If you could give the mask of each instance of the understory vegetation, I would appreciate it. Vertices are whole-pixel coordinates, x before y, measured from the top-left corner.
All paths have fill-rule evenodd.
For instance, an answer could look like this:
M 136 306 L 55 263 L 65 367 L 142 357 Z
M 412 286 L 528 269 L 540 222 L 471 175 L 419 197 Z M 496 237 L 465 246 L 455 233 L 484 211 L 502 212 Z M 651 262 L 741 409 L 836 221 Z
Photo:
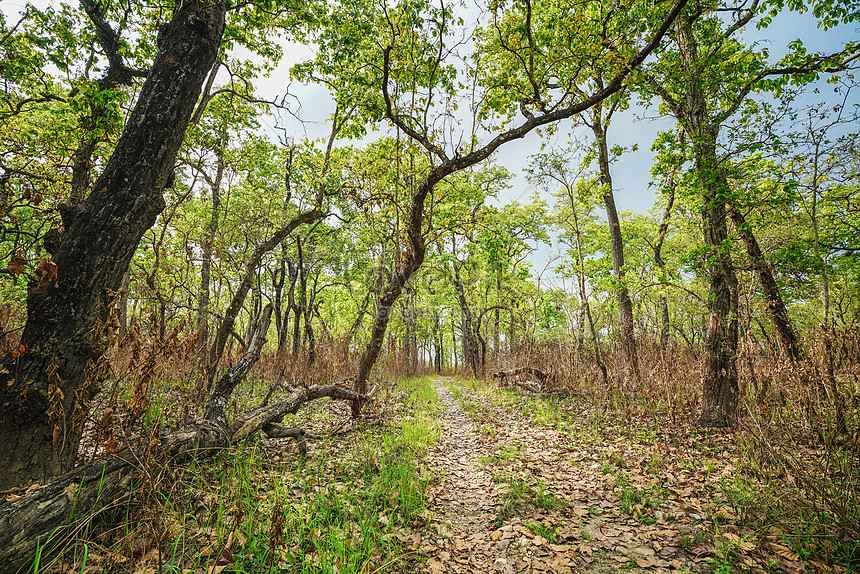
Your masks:
M 303 456 L 293 439 L 251 439 L 248 443 L 219 453 L 216 457 L 176 468 L 152 466 L 132 487 L 133 495 L 104 508 L 96 515 L 73 516 L 68 527 L 43 543 L 31 572 L 113 572 L 131 570 L 138 572 L 358 572 L 405 570 L 419 558 L 410 548 L 401 528 L 426 523 L 425 489 L 434 476 L 426 464 L 427 450 L 438 441 L 439 429 L 434 419 L 438 409 L 431 377 L 407 380 L 383 390 L 387 397 L 361 422 L 343 429 L 344 409 L 335 402 L 318 402 L 292 423 L 333 430 L 313 440 L 308 454 Z M 160 411 L 151 415 L 161 421 Z
M 629 515 L 642 525 L 673 524 L 671 506 L 694 510 L 694 520 L 680 539 L 684 547 L 716 572 L 742 572 L 851 571 L 860 566 L 858 474 L 860 467 L 857 445 L 832 438 L 822 444 L 819 434 L 833 427 L 833 410 L 816 400 L 814 425 L 796 415 L 803 396 L 785 397 L 785 402 L 757 406 L 751 399 L 740 426 L 735 432 L 703 431 L 672 419 L 670 402 L 638 399 L 628 403 L 593 387 L 557 389 L 555 394 L 540 396 L 465 379 L 451 389 L 461 406 L 477 422 L 478 432 L 496 441 L 497 454 L 478 461 L 493 472 L 494 479 L 507 485 L 506 493 L 500 499 L 495 526 L 503 525 L 513 516 L 531 517 L 535 508 L 571 512 L 568 503 L 549 492 L 545 483 L 528 472 L 530 457 L 514 430 L 512 443 L 500 439 L 497 408 L 528 420 L 538 434 L 541 427 L 554 429 L 567 439 L 555 446 L 588 449 L 592 466 L 611 479 L 604 484 L 614 492 L 617 513 Z M 534 523 L 529 527 L 551 541 L 553 529 Z M 601 508 L 589 508 L 579 513 L 581 518 L 607 511 Z

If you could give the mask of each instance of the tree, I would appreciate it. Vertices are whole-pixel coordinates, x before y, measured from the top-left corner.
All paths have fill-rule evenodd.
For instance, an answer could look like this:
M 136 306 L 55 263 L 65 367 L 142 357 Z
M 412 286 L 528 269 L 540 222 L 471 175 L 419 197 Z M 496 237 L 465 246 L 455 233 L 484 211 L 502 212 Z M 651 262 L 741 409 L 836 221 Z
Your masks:
M 426 251 L 424 232 L 426 198 L 444 178 L 482 162 L 504 144 L 588 109 L 619 91 L 627 78 L 656 48 L 685 2 L 681 0 L 666 12 L 659 11 L 662 21 L 652 28 L 640 25 L 628 27 L 644 11 L 654 9 L 650 2 L 635 3 L 629 10 L 613 10 L 605 22 L 594 17 L 596 5 L 561 6 L 551 3 L 535 11 L 529 0 L 521 5 L 492 4 L 492 24 L 478 31 L 476 51 L 466 62 L 462 83 L 474 85 L 472 107 L 472 131 L 452 136 L 434 116 L 440 109 L 444 119 L 457 103 L 454 91 L 457 69 L 447 58 L 459 55 L 445 45 L 456 18 L 449 7 L 420 2 L 397 5 L 369 15 L 364 4 L 354 19 L 350 14 L 358 9 L 352 2 L 337 6 L 330 26 L 326 26 L 317 60 L 299 69 L 308 77 L 322 77 L 335 90 L 335 101 L 355 103 L 359 95 L 361 109 L 355 118 L 361 122 L 385 118 L 424 150 L 432 163 L 413 193 L 405 224 L 406 252 L 380 298 L 370 337 L 358 364 L 355 389 L 360 393 L 366 392 L 368 376 L 381 350 L 392 306 L 413 274 L 422 266 Z M 592 89 L 580 66 L 582 58 L 607 59 L 604 88 Z M 618 32 L 616 45 L 599 42 L 601 29 L 608 25 Z M 478 132 L 491 134 L 487 142 L 479 141 Z M 517 113 L 525 119 L 514 122 Z
M 226 3 L 220 0 L 208 1 L 191 0 L 178 6 L 171 21 L 163 26 L 158 35 L 159 49 L 126 127 L 89 197 L 62 212 L 64 231 L 53 255 L 57 275 L 40 285 L 32 284 L 28 296 L 28 320 L 20 341 L 26 351 L 4 363 L 6 374 L 0 392 L 0 457 L 8 463 L 0 482 L 0 489 L 49 478 L 70 470 L 75 464 L 77 449 L 90 402 L 108 368 L 102 356 L 114 328 L 109 320 L 112 301 L 139 241 L 164 207 L 163 190 L 170 180 L 173 165 L 204 80 L 216 58 L 225 25 Z
M 727 206 L 732 198 L 732 191 L 720 154 L 720 133 L 725 124 L 742 106 L 750 93 L 765 86 L 768 78 L 794 76 L 799 82 L 826 70 L 842 69 L 857 57 L 858 47 L 851 42 L 841 53 L 826 56 L 819 54 L 807 55 L 801 44 L 795 42 L 794 49 L 783 61 L 784 67 L 768 67 L 765 53 L 756 53 L 740 43 L 735 36 L 764 10 L 765 6 L 757 0 L 750 5 L 729 6 L 721 10 L 733 16 L 730 21 L 713 10 L 699 5 L 688 8 L 675 22 L 672 37 L 676 49 L 664 52 L 658 62 L 640 75 L 646 90 L 658 96 L 684 130 L 692 149 L 694 169 L 700 192 L 710 290 L 708 300 L 709 318 L 702 361 L 702 402 L 699 422 L 705 425 L 722 426 L 735 424 L 739 394 L 736 361 L 738 338 L 738 285 L 731 253 L 727 221 Z M 850 7 L 821 4 L 814 11 L 826 18 L 853 19 L 858 16 Z M 770 18 L 765 16 L 758 21 L 765 27 Z M 802 3 L 791 7 L 803 11 Z

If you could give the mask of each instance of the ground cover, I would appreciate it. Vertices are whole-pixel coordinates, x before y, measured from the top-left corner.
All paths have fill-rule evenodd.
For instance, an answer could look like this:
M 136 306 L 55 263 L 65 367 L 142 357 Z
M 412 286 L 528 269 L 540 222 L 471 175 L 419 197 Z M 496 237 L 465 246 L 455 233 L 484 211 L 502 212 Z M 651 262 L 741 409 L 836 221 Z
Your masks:
M 314 401 L 283 424 L 311 429 L 306 455 L 294 439 L 254 438 L 211 459 L 171 468 L 150 466 L 137 480 L 134 497 L 116 501 L 96 517 L 74 518 L 60 540 L 66 550 L 57 558 L 36 559 L 31 572 L 93 573 L 104 572 L 219 574 L 223 572 L 372 573 L 556 572 L 560 573 L 637 572 L 843 573 L 858 565 L 858 549 L 832 511 L 824 522 L 824 502 L 841 499 L 828 490 L 843 483 L 819 481 L 819 514 L 811 513 L 800 498 L 810 495 L 796 476 L 777 477 L 765 471 L 764 450 L 767 444 L 739 431 L 704 429 L 673 422 L 651 404 L 625 408 L 576 395 L 548 396 L 483 381 L 425 376 L 384 384 L 358 421 L 350 419 L 348 403 L 326 399 Z M 856 501 L 845 499 L 841 513 L 856 516 Z M 798 460 L 817 456 L 813 449 L 793 452 Z M 848 471 L 833 466 L 834 477 Z

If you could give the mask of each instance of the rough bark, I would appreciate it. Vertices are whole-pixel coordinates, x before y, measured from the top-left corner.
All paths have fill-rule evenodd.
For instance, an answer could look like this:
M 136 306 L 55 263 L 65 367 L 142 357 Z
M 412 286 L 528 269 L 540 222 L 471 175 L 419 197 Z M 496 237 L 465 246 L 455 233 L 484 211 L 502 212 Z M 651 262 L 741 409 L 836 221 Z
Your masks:
M 223 33 L 226 4 L 221 0 L 192 0 L 179 6 L 172 20 L 159 32 L 159 51 L 117 146 L 89 196 L 77 205 L 62 209 L 64 232 L 56 255 L 57 281 L 43 289 L 31 285 L 27 300 L 28 317 L 21 341 L 27 350 L 15 359 L 5 360 L 5 376 L 0 384 L 0 460 L 6 461 L 6 469 L 0 476 L 0 489 L 57 476 L 73 468 L 84 421 L 106 367 L 102 356 L 110 335 L 105 328 L 109 311 L 109 291 L 116 291 L 143 233 L 151 226 L 165 205 L 162 192 L 172 172 L 175 158 L 203 81 L 213 62 Z
M 738 347 L 738 285 L 731 255 L 727 243 L 726 205 L 725 198 L 728 192 L 728 183 L 717 163 L 715 134 L 706 132 L 699 141 L 694 143 L 697 157 L 696 162 L 705 201 L 704 224 L 705 242 L 709 247 L 709 264 L 710 284 L 708 304 L 709 316 L 702 357 L 702 374 L 703 380 L 701 424 L 709 426 L 726 426 L 735 424 L 737 411 L 739 390 L 736 360 Z
M 789 315 L 776 282 L 771 271 L 771 267 L 764 257 L 758 242 L 742 214 L 733 205 L 729 205 L 728 213 L 734 223 L 743 242 L 761 284 L 770 317 L 775 326 L 782 350 L 791 361 L 798 362 L 803 358 L 803 352 L 790 321 Z

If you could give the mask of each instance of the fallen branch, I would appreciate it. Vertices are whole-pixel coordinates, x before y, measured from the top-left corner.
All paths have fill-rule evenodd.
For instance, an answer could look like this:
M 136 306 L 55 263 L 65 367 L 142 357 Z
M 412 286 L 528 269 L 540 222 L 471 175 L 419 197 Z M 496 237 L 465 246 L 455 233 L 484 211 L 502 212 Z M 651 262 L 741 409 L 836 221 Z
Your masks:
M 515 379 L 525 374 L 535 377 L 541 384 L 545 384 L 551 377 L 551 374 L 545 373 L 533 367 L 522 367 L 508 371 L 502 371 L 492 374 L 493 379 L 500 379 L 503 381 L 507 378 Z
M 12 573 L 27 569 L 40 548 L 43 559 L 58 549 L 77 520 L 87 519 L 133 494 L 132 481 L 143 461 L 172 465 L 213 456 L 228 446 L 243 441 L 259 430 L 276 429 L 275 423 L 280 422 L 286 414 L 295 413 L 304 403 L 324 397 L 365 403 L 371 397 L 334 385 L 315 385 L 296 390 L 285 401 L 256 408 L 225 429 L 219 425 L 208 422 L 190 425 L 146 445 L 141 452 L 127 448 L 65 475 L 22 496 L 10 495 L 0 507 L 0 541 L 0 571 Z

